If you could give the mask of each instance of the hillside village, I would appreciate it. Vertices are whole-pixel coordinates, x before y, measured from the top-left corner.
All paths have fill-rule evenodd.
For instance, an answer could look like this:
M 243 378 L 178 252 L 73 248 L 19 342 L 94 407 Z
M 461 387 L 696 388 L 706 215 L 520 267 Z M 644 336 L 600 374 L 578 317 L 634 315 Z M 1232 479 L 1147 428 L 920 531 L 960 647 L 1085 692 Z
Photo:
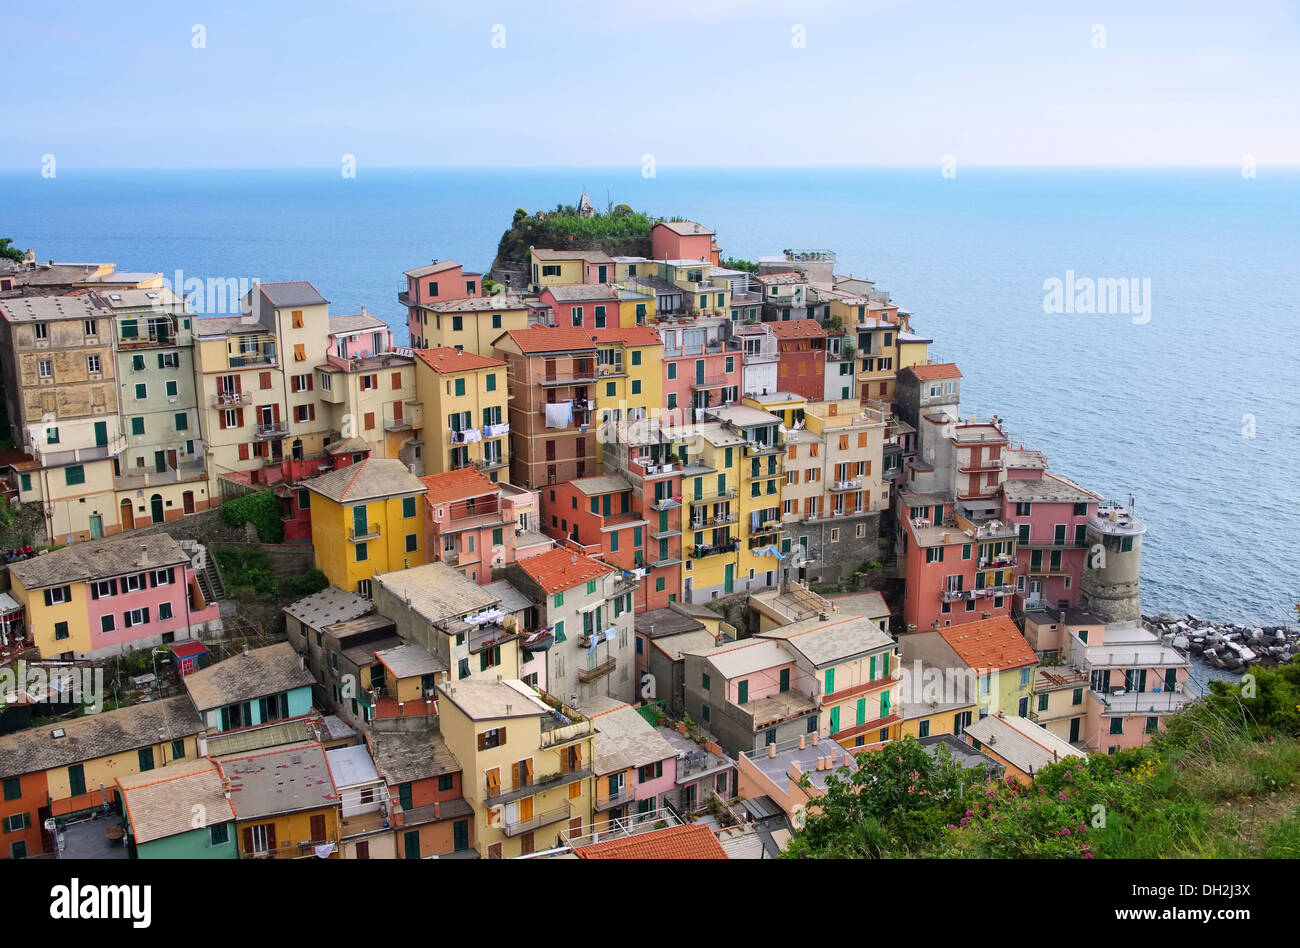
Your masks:
M 776 858 L 796 839 L 833 774 L 852 774 L 867 754 L 912 738 L 927 752 L 1023 785 L 1057 761 L 1142 747 L 1197 696 L 1185 652 L 1142 620 L 1139 579 L 1145 526 L 1130 499 L 1107 499 L 1053 469 L 1043 451 L 1016 441 L 1000 418 L 962 415 L 959 365 L 934 359 L 924 324 L 868 279 L 844 274 L 830 249 L 788 249 L 743 268 L 723 266 L 722 236 L 700 222 L 650 222 L 645 257 L 532 245 L 524 269 L 486 275 L 446 259 L 413 266 L 397 279 L 407 339 L 370 312 L 338 315 L 310 281 L 252 285 L 234 315 L 200 316 L 155 273 L 121 273 L 111 264 L 0 262 L 0 373 L 15 447 L 0 453 L 0 477 L 12 508 L 35 510 L 42 528 L 8 555 L 7 590 L 0 594 L 0 660 L 87 669 L 129 652 L 153 657 L 149 699 L 79 716 L 55 689 L 19 686 L 0 715 L 0 855 L 13 858 Z M 231 644 L 238 610 L 210 547 L 186 527 L 227 504 L 258 510 L 260 540 L 310 553 L 327 586 L 288 604 L 263 642 Z

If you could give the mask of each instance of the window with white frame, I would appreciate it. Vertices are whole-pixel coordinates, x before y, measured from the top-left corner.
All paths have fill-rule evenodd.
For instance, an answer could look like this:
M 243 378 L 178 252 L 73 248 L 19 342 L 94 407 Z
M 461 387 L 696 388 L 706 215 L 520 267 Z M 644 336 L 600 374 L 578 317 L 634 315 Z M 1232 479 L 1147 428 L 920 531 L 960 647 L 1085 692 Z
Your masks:
M 44 379 L 52 378 L 52 360 L 38 360 L 38 377 Z
M 97 355 L 91 355 L 87 357 L 87 369 L 89 373 L 94 374 L 100 373 L 102 369 L 101 357 Z

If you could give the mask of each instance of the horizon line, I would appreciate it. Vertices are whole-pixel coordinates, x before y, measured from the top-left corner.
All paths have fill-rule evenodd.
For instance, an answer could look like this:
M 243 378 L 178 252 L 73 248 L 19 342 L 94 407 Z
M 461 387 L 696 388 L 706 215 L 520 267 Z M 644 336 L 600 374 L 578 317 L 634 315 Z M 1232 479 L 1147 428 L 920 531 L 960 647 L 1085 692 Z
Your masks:
M 958 161 L 957 170 L 1063 171 L 1068 170 L 1107 171 L 1203 171 L 1240 170 L 1241 163 L 1208 164 L 1064 164 L 1046 163 L 1024 164 L 964 163 Z M 881 171 L 885 170 L 934 171 L 943 167 L 940 162 L 921 164 L 859 164 L 771 165 L 747 164 L 658 165 L 657 170 L 676 171 Z M 390 164 L 360 165 L 359 169 L 377 171 L 531 171 L 536 172 L 582 170 L 625 171 L 630 174 L 638 173 L 642 165 L 635 164 L 557 164 L 549 165 L 467 164 L 417 165 Z M 133 172 L 329 171 L 332 175 L 338 172 L 338 165 L 213 165 L 141 166 L 73 166 L 70 170 L 76 172 Z M 0 173 L 41 174 L 41 164 L 0 166 Z M 1300 163 L 1256 164 L 1255 168 L 1277 170 L 1300 170 Z

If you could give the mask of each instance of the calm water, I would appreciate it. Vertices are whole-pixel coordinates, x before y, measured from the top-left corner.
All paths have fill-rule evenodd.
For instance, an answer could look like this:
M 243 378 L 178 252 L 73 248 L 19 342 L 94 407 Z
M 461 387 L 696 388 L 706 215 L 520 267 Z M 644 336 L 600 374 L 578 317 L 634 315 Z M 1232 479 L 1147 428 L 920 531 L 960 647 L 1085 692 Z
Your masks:
M 400 271 L 438 257 L 485 269 L 514 210 L 575 203 L 584 185 L 600 207 L 610 198 L 657 214 L 690 216 L 717 229 L 724 253 L 751 259 L 790 247 L 834 249 L 842 271 L 872 278 L 914 315 L 914 328 L 935 339 L 934 354 L 959 362 L 965 376 L 963 413 L 1000 414 L 1014 439 L 1046 451 L 1053 469 L 1114 500 L 1133 494 L 1149 529 L 1144 548 L 1144 608 L 1260 622 L 1287 622 L 1300 595 L 1300 505 L 1296 501 L 1300 412 L 1296 369 L 1300 343 L 1300 174 L 1264 171 L 1253 181 L 1233 172 L 962 171 L 952 180 L 932 171 L 692 171 L 660 168 L 656 179 L 642 179 L 638 168 L 555 171 L 366 171 L 347 181 L 335 171 L 74 173 L 62 168 L 58 179 L 0 173 L 0 234 L 46 259 L 116 261 L 120 268 L 198 276 L 312 280 L 340 315 L 366 308 L 388 320 L 405 340 Z M 1136 326 L 1128 315 L 1046 315 L 1043 282 L 1071 270 L 1080 276 L 1150 278 L 1151 320 Z M 1242 435 L 1250 415 L 1255 437 Z

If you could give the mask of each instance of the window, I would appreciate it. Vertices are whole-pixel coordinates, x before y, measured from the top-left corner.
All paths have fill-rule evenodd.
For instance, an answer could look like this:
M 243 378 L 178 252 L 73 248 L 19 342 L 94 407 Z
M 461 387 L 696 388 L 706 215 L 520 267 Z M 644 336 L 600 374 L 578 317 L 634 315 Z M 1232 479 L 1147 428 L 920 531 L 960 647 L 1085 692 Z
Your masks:
M 88 372 L 93 374 L 100 373 L 102 370 L 101 358 L 97 355 L 91 355 L 87 357 L 87 368 Z
M 168 602 L 159 603 L 159 619 L 169 619 L 173 618 L 173 610 L 172 603 Z
M 44 379 L 52 378 L 52 360 L 38 360 L 38 377 Z
M 418 552 L 418 534 L 407 534 L 405 538 L 405 552 L 410 553 Z
M 709 705 L 705 704 L 702 707 L 702 712 L 701 716 L 702 720 L 706 724 L 710 722 L 710 709 Z
M 5 832 L 9 833 L 18 832 L 30 827 L 30 815 L 27 813 L 19 813 L 5 818 L 4 823 Z
M 74 465 L 65 468 L 65 483 L 69 486 L 81 484 L 85 484 L 85 474 L 83 465 Z
M 564 602 L 564 592 L 558 592 L 553 595 L 553 607 L 558 608 L 563 606 Z
M 171 741 L 171 751 L 173 759 L 183 759 L 186 755 L 184 739 L 179 739 Z
M 1032 667 L 1023 667 L 1020 672 L 1020 686 L 1029 686 L 1032 673 Z
M 115 616 L 112 614 L 106 614 L 101 617 L 101 633 L 107 633 L 115 631 Z
M 1144 733 L 1149 734 L 1155 734 L 1158 730 L 1158 724 L 1159 718 L 1155 716 L 1148 716 L 1145 722 Z
M 1123 718 L 1119 717 L 1114 717 L 1110 719 L 1109 733 L 1112 735 L 1122 735 L 1123 731 Z
M 499 747 L 504 745 L 506 741 L 506 727 L 489 729 L 485 731 L 478 736 L 478 750 L 484 750 Z
M 215 846 L 227 844 L 229 841 L 229 823 L 221 823 L 209 826 L 210 841 L 210 845 Z
M 60 586 L 45 590 L 44 600 L 47 606 L 70 602 L 71 600 L 70 586 Z
M 139 770 L 142 772 L 154 769 L 154 756 L 153 747 L 139 749 L 138 756 Z
M 591 580 L 587 582 L 586 591 L 589 595 L 596 593 L 596 580 Z
M 306 360 L 305 345 L 300 343 L 294 345 L 294 362 L 302 362 Z
M 21 798 L 21 778 L 17 777 L 3 779 L 3 798 L 6 802 Z
M 144 607 L 131 610 L 123 614 L 125 628 L 131 628 L 149 623 L 149 611 L 148 607 Z
M 356 543 L 356 562 L 363 562 L 368 560 L 368 544 L 365 542 Z
M 34 324 L 35 336 L 36 339 L 47 339 L 49 334 L 48 324 L 38 322 Z
M 706 692 L 711 690 L 711 680 L 709 674 L 703 672 L 702 677 L 702 687 Z
M 134 435 L 141 435 L 146 434 L 144 418 L 141 416 L 131 417 L 131 433 Z
M 502 316 L 499 314 L 493 314 L 491 318 L 491 325 L 493 329 L 500 329 L 502 326 Z
M 175 421 L 175 429 L 178 431 L 183 431 L 188 430 L 188 415 L 184 412 L 176 413 L 174 417 Z

